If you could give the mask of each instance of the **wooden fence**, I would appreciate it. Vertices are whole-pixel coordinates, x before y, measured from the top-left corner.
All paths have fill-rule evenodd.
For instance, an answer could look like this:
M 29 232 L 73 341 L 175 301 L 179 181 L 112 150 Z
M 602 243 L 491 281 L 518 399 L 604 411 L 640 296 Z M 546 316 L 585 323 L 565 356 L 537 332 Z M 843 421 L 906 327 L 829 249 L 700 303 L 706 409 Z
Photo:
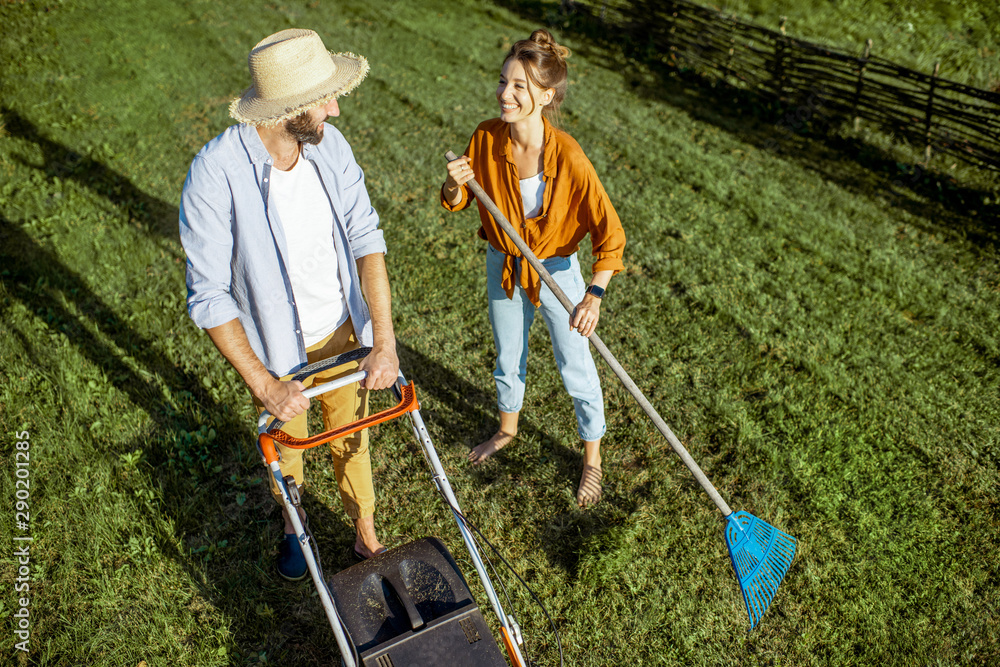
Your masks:
M 924 149 L 926 166 L 935 154 L 945 154 L 979 167 L 1000 172 L 1000 94 L 937 77 L 937 70 L 924 74 L 871 54 L 871 39 L 859 55 L 787 36 L 784 31 L 767 29 L 685 0 L 564 0 L 562 9 L 599 24 L 606 35 L 615 32 L 651 56 L 671 66 L 685 67 L 800 110 L 807 119 L 818 115 L 858 123 L 864 119 L 892 135 L 894 139 Z

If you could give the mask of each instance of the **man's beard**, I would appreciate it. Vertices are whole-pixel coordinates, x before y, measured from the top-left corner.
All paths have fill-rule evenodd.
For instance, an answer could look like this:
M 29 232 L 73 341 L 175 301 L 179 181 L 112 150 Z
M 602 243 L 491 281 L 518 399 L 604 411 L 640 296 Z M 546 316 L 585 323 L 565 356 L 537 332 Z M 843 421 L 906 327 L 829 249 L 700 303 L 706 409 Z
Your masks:
M 322 129 L 322 123 L 312 125 L 307 111 L 289 120 L 285 124 L 285 129 L 295 140 L 301 143 L 306 143 L 314 145 L 318 145 L 322 140 L 323 136 Z

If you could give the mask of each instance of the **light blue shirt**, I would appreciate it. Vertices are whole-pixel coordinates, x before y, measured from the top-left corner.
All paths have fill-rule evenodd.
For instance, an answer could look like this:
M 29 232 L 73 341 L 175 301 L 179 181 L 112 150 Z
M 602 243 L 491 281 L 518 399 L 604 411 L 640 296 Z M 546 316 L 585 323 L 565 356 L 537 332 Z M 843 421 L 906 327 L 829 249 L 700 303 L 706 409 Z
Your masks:
M 238 318 L 245 331 L 251 347 L 269 371 L 278 377 L 292 373 L 308 363 L 299 318 L 286 268 L 288 255 L 283 225 L 268 194 L 273 161 L 254 127 L 242 124 L 232 126 L 206 145 L 194 158 L 183 188 L 180 210 L 180 237 L 187 256 L 187 302 L 189 314 L 197 326 L 206 330 Z M 364 176 L 345 138 L 333 125 L 325 124 L 323 141 L 317 146 L 303 144 L 300 157 L 314 162 L 334 213 L 335 247 L 348 310 L 361 345 L 373 345 L 371 317 L 361 291 L 356 259 L 387 249 L 364 183 Z

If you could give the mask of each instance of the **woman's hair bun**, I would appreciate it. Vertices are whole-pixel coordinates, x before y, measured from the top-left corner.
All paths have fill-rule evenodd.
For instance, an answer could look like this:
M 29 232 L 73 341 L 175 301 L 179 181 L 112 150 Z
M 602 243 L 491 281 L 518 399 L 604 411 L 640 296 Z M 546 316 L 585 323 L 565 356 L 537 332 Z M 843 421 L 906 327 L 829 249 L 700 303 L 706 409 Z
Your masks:
M 541 46 L 546 48 L 551 51 L 554 55 L 562 59 L 570 58 L 571 53 L 570 49 L 557 43 L 551 34 L 546 29 L 537 29 L 530 35 L 530 40 Z

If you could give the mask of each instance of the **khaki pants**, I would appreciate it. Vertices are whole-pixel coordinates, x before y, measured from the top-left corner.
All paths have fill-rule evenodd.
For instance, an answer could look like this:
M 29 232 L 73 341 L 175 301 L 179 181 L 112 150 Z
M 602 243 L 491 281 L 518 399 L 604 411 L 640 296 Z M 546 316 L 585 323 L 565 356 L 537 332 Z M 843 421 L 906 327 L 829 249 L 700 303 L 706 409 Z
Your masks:
M 375 502 L 368 442 L 368 431 L 364 430 L 333 441 L 329 444 L 335 467 L 335 476 L 346 512 L 353 521 L 373 514 Z M 329 430 L 368 416 L 368 392 L 356 383 L 322 394 L 314 399 L 320 402 L 324 429 Z M 306 349 L 308 362 L 313 363 L 360 347 L 354 332 L 353 322 L 349 319 L 327 338 Z M 304 450 L 288 448 L 275 441 L 280 457 L 279 466 L 283 476 L 292 475 L 299 486 L 304 483 Z M 357 371 L 358 363 L 352 362 L 316 375 L 303 382 L 306 387 L 322 384 Z M 303 413 L 283 426 L 281 430 L 297 438 L 308 438 L 307 414 Z M 269 476 L 272 494 L 280 505 L 281 496 L 273 476 Z M 263 405 L 254 397 L 254 403 L 259 413 L 263 411 Z M 286 381 L 292 379 L 290 375 L 280 379 Z

